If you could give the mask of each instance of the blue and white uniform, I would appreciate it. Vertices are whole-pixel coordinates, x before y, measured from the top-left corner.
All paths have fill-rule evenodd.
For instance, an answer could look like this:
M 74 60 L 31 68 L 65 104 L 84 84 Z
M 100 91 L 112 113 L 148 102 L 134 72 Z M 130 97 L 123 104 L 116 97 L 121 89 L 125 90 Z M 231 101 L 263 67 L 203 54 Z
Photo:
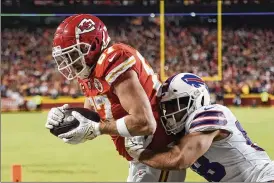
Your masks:
M 241 125 L 234 115 L 227 107 L 217 104 L 215 105 L 204 106 L 193 112 L 189 117 L 186 123 L 186 134 L 197 132 L 203 132 L 215 130 L 223 130 L 231 134 L 227 137 L 219 141 L 214 141 L 207 152 L 194 163 L 191 168 L 192 169 L 207 180 L 217 182 L 221 181 L 230 182 L 265 182 L 274 180 L 274 161 L 272 161 L 264 150 L 251 142 Z

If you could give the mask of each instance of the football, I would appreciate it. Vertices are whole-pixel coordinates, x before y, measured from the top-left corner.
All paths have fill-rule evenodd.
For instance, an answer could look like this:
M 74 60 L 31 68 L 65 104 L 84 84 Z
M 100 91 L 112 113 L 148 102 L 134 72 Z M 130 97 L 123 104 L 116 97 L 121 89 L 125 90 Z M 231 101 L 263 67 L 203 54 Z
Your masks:
M 63 133 L 69 132 L 71 130 L 78 127 L 79 125 L 80 124 L 78 120 L 72 116 L 72 111 L 74 111 L 78 112 L 86 118 L 98 123 L 100 122 L 100 118 L 99 114 L 95 112 L 85 108 L 69 108 L 65 110 L 64 115 L 63 121 L 58 125 L 60 126 L 54 126 L 50 131 L 53 135 L 57 136 Z

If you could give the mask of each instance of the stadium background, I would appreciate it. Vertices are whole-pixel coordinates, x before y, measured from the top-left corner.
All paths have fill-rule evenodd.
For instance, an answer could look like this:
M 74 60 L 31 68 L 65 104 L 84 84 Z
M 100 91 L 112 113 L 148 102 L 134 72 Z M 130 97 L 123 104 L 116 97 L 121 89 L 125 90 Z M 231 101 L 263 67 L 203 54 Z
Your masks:
M 136 48 L 151 64 L 155 71 L 163 78 L 178 72 L 192 72 L 204 77 L 212 94 L 213 102 L 229 105 L 236 114 L 251 137 L 268 152 L 270 156 L 274 159 L 274 147 L 268 139 L 273 139 L 273 118 L 274 82 L 274 34 L 272 20 L 274 16 L 274 4 L 270 1 L 262 1 L 226 0 L 217 2 L 212 0 L 167 0 L 163 3 L 155 0 L 68 0 L 2 0 L 1 28 L 1 111 L 10 113 L 2 113 L 1 134 L 2 151 L 1 156 L 1 181 L 11 181 L 11 164 L 22 164 L 23 170 L 23 181 L 124 181 L 127 174 L 127 163 L 115 151 L 108 137 L 100 137 L 89 145 L 69 146 L 59 141 L 48 133 L 44 128 L 47 113 L 43 110 L 66 102 L 79 107 L 83 100 L 82 93 L 77 83 L 66 81 L 58 72 L 51 56 L 51 45 L 52 37 L 56 27 L 65 17 L 75 13 L 90 13 L 97 14 L 105 23 L 113 42 L 124 42 Z M 200 177 L 190 172 L 187 181 L 204 181 Z M 161 17 L 160 6 L 164 9 L 165 15 Z

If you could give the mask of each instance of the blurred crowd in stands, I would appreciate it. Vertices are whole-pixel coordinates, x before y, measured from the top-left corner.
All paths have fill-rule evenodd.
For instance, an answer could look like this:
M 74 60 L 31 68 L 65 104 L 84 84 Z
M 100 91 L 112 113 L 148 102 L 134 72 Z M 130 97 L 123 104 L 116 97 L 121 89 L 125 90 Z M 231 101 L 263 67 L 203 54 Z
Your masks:
M 67 95 L 76 97 L 82 94 L 77 83 L 68 81 L 57 71 L 55 63 L 51 55 L 51 42 L 55 28 L 39 28 L 24 28 L 20 29 L 2 28 L 1 55 L 1 93 L 2 97 L 9 96 L 16 92 L 23 96 L 39 95 L 56 97 L 62 95 Z M 223 38 L 222 64 L 223 68 L 223 80 L 220 82 L 207 82 L 211 91 L 215 93 L 242 94 L 259 93 L 265 91 L 274 95 L 274 30 L 262 28 L 239 28 L 235 29 L 224 27 L 222 34 Z M 165 70 L 168 76 L 178 72 L 192 72 L 201 76 L 216 76 L 218 72 L 217 28 L 211 28 L 204 26 L 184 26 L 180 24 L 175 17 L 168 17 L 166 21 L 165 55 L 166 59 Z M 156 72 L 160 74 L 160 38 L 159 19 L 150 17 L 151 18 L 136 17 L 138 18 L 129 18 L 125 21 L 120 22 L 119 26 L 106 23 L 110 36 L 114 42 L 123 42 L 132 46 L 138 50 L 151 64 Z
M 160 0 L 2 0 L 3 5 L 9 6 L 14 5 L 20 6 L 21 4 L 30 3 L 39 6 L 50 6 L 48 5 L 57 6 L 62 6 L 74 4 L 87 5 L 110 5 L 127 6 L 139 4 L 140 5 L 153 5 L 158 4 Z M 218 2 L 215 0 L 165 0 L 166 5 L 167 4 L 181 4 L 188 5 L 205 4 L 210 5 L 210 4 L 214 5 Z M 274 1 L 269 0 L 223 0 L 223 4 L 225 5 L 242 4 L 257 4 L 270 3 Z

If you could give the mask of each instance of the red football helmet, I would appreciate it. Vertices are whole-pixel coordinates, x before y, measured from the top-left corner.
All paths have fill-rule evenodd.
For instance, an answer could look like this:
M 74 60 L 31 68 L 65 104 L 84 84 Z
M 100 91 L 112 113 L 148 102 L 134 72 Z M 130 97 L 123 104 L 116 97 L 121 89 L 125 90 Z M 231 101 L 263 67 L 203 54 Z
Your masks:
M 64 20 L 58 27 L 54 35 L 53 44 L 52 55 L 56 62 L 58 66 L 58 71 L 63 75 L 69 80 L 71 80 L 77 77 L 84 78 L 88 77 L 91 71 L 98 59 L 101 53 L 108 45 L 110 41 L 110 38 L 108 34 L 107 29 L 103 22 L 95 16 L 87 14 L 79 14 L 68 17 Z

